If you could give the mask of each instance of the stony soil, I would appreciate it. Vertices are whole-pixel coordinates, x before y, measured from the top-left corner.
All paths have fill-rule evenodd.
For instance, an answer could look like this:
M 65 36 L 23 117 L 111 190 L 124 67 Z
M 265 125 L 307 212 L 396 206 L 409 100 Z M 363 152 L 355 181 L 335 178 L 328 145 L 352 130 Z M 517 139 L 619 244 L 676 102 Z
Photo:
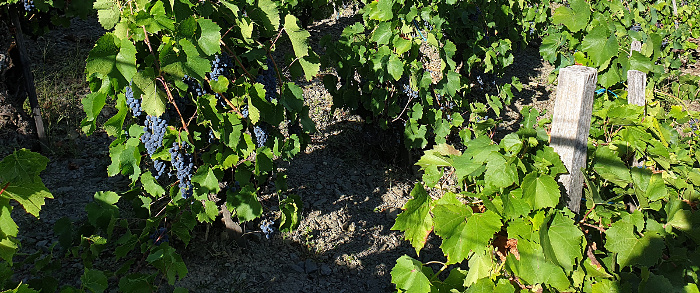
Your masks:
M 414 249 L 402 238 L 402 233 L 391 230 L 395 217 L 408 199 L 412 187 L 420 178 L 396 162 L 398 149 L 386 148 L 379 132 L 368 131 L 362 120 L 343 111 L 331 112 L 332 99 L 319 80 L 303 83 L 306 101 L 319 131 L 305 152 L 289 162 L 277 161 L 279 170 L 287 174 L 289 187 L 304 200 L 303 219 L 298 229 L 290 233 L 277 233 L 270 239 L 261 236 L 255 224 L 245 225 L 252 245 L 243 250 L 221 235 L 221 225 L 197 225 L 192 242 L 186 247 L 174 242 L 189 271 L 186 277 L 174 285 L 193 292 L 386 292 L 394 290 L 389 273 L 397 258 L 404 254 L 416 257 Z M 53 224 L 65 215 L 75 221 L 85 221 L 84 205 L 92 201 L 95 191 L 125 191 L 129 181 L 122 177 L 106 177 L 106 167 L 109 163 L 108 148 L 111 139 L 101 132 L 89 137 L 78 134 L 76 129 L 60 128 L 53 134 L 51 162 L 41 177 L 56 198 L 47 202 L 39 220 L 23 216 L 19 209 L 14 210 L 21 227 L 22 252 L 29 253 L 40 249 L 45 250 L 56 240 L 52 231 Z M 553 68 L 543 62 L 535 48 L 526 48 L 516 53 L 516 59 L 505 79 L 516 76 L 527 86 L 516 97 L 504 117 L 504 127 L 511 127 L 520 120 L 519 111 L 525 104 L 547 111 L 553 110 L 554 87 L 546 81 Z M 62 63 L 60 55 L 72 52 L 84 59 L 92 44 L 103 32 L 95 20 L 83 21 L 77 20 L 69 29 L 59 29 L 34 42 L 35 74 L 54 71 Z M 352 10 L 341 11 L 339 17 L 317 22 L 310 28 L 312 44 L 316 44 L 325 33 L 338 35 L 346 25 L 353 23 Z M 67 260 L 57 277 L 65 284 L 78 286 L 83 269 L 81 261 Z M 265 219 L 277 219 L 276 196 L 266 193 L 261 196 Z M 432 238 L 418 259 L 423 261 L 444 259 L 437 248 L 440 242 Z M 73 81 L 84 90 L 73 90 L 75 102 L 85 93 L 85 82 Z M 114 267 L 109 256 L 95 266 Z M 21 279 L 31 277 L 28 269 L 17 274 Z M 71 108 L 75 115 L 82 114 L 78 103 Z M 173 286 L 163 285 L 160 291 L 171 292 Z M 51 54 L 41 54 L 41 49 L 51 47 Z M 107 108 L 103 114 L 108 118 L 112 113 Z M 324 48 L 313 48 L 322 55 Z M 110 279 L 112 286 L 118 282 Z

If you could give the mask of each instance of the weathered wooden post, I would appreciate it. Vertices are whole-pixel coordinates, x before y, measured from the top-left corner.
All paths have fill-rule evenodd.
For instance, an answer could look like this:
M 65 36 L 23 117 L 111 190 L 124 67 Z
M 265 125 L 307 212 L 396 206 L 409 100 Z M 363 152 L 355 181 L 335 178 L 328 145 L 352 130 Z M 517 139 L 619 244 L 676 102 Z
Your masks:
M 628 103 L 636 105 L 645 106 L 645 99 L 646 77 L 646 73 L 636 70 L 628 70 L 627 74 L 628 88 Z M 635 40 L 631 45 L 631 49 L 630 54 L 634 51 L 641 52 L 641 42 Z
M 566 189 L 564 198 L 568 206 L 573 212 L 578 213 L 580 209 L 581 199 L 583 188 L 583 175 L 580 169 L 586 166 L 587 150 L 587 141 L 589 134 L 595 89 L 597 81 L 597 69 L 576 65 L 559 70 L 557 93 L 554 110 L 551 133 L 551 145 L 558 154 L 569 171 L 568 174 L 560 175 L 559 181 Z
M 646 73 L 636 70 L 628 70 L 627 75 L 628 104 L 632 104 L 641 106 L 645 108 Z M 641 51 L 641 42 L 637 41 L 634 41 L 631 46 L 630 55 L 632 51 Z M 640 167 L 644 165 L 643 162 L 633 159 L 632 165 L 635 167 Z M 644 109 L 644 115 L 646 112 Z

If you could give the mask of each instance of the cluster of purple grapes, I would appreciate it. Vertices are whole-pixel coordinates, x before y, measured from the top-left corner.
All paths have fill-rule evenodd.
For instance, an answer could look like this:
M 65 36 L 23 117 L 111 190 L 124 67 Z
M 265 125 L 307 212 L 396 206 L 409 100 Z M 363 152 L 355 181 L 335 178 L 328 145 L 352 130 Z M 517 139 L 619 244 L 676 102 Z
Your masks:
M 35 6 L 33 0 L 23 0 L 23 4 L 25 11 L 29 12 L 35 9 Z
M 268 69 L 266 70 L 260 75 L 256 78 L 256 82 L 261 83 L 264 87 L 266 94 L 266 101 L 270 102 L 277 99 L 277 79 L 275 73 L 274 66 L 270 58 L 267 62 Z
M 260 228 L 265 235 L 266 239 L 270 239 L 274 233 L 274 228 L 269 226 L 274 225 L 274 221 L 270 220 L 263 220 L 262 222 L 261 220 Z
M 254 134 L 257 144 L 258 147 L 263 147 L 265 144 L 268 138 L 267 125 L 263 123 L 263 124 L 259 125 L 255 125 L 253 129 Z
M 424 20 L 424 26 L 428 31 L 432 31 L 433 30 L 433 26 L 426 20 Z
M 193 187 L 191 183 L 191 179 L 193 171 L 193 160 L 192 155 L 185 152 L 181 150 L 181 146 L 177 142 L 173 142 L 173 147 L 169 149 L 171 157 L 172 164 L 176 171 L 176 175 L 179 181 L 179 187 L 183 198 L 189 198 L 193 193 Z
M 210 143 L 211 144 L 216 142 L 217 140 L 217 139 L 213 130 L 211 129 L 209 129 L 208 136 L 208 143 Z
M 167 121 L 159 117 L 147 115 L 144 129 L 144 133 L 141 138 L 145 145 L 149 155 L 153 155 L 156 151 L 162 144 L 163 139 L 167 125 Z
M 195 99 L 205 94 L 205 92 L 201 84 L 195 79 L 186 75 L 183 77 L 183 81 L 188 87 L 187 92 L 191 94 Z
M 694 133 L 697 132 L 698 128 L 698 124 L 700 124 L 700 121 L 699 121 L 695 119 L 690 119 L 689 124 Z
M 148 237 L 153 241 L 154 246 L 155 245 L 159 245 L 165 242 L 169 242 L 167 231 L 165 227 L 161 227 Z
M 127 104 L 132 111 L 133 116 L 136 117 L 140 116 L 142 114 L 141 101 L 142 100 L 134 98 L 134 95 L 133 90 L 131 86 L 127 86 L 125 89 L 125 95 Z
M 209 77 L 214 80 L 218 81 L 218 77 L 222 75 L 229 77 L 229 71 L 233 66 L 230 57 L 225 52 L 220 55 L 216 55 L 214 60 L 212 63 L 212 69 L 210 74 L 209 72 Z
M 153 166 L 155 171 L 156 171 L 154 176 L 156 180 L 157 179 L 158 179 L 165 174 L 166 169 L 167 165 L 165 161 L 154 159 L 153 162 L 154 162 Z
M 630 30 L 638 32 L 641 31 L 641 24 L 637 23 L 631 26 Z
M 472 14 L 469 15 L 469 19 L 475 22 L 477 21 L 482 12 L 480 8 L 477 5 L 476 10 L 476 12 Z
M 403 76 L 399 81 L 400 88 L 401 88 L 403 93 L 410 99 L 417 99 L 418 97 L 418 92 L 412 89 L 410 85 L 410 83 L 407 76 Z
M 241 189 L 241 187 L 239 181 L 235 181 L 233 185 L 231 186 L 227 186 L 226 189 L 232 191 L 230 192 L 236 193 L 240 191 Z
M 242 108 L 241 112 L 243 119 L 248 118 L 249 114 L 249 110 L 247 105 L 246 105 Z

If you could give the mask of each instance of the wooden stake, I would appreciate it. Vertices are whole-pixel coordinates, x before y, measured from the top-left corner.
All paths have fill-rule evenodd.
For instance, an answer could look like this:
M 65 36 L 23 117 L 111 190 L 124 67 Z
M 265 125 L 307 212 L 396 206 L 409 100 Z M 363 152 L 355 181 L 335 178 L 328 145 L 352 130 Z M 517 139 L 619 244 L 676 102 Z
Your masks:
M 632 104 L 641 106 L 645 107 L 646 74 L 643 72 L 636 70 L 628 70 L 627 74 L 628 104 Z M 632 51 L 641 51 L 641 42 L 635 41 L 631 44 L 631 48 L 630 55 Z M 632 165 L 634 167 L 642 167 L 644 163 L 633 158 Z M 644 115 L 646 112 L 644 109 Z
M 10 13 L 15 30 L 16 44 L 19 51 L 24 76 L 25 88 L 29 98 L 30 105 L 32 109 L 32 114 L 35 124 L 38 138 L 41 145 L 42 151 L 45 155 L 49 150 L 47 143 L 43 122 L 36 92 L 35 84 L 31 70 L 31 62 L 28 56 L 25 45 L 26 45 L 21 28 L 21 24 L 19 20 L 17 12 L 13 9 L 10 9 Z
M 631 43 L 631 47 L 629 55 L 631 57 L 633 51 L 641 52 L 642 44 L 640 41 L 634 41 Z
M 551 135 L 551 145 L 560 156 L 562 161 L 569 170 L 568 174 L 560 175 L 559 181 L 565 188 L 565 194 L 563 198 L 569 208 L 575 213 L 579 213 L 583 186 L 583 175 L 580 169 L 586 166 L 587 150 L 587 143 L 590 127 L 594 95 L 597 79 L 597 69 L 576 65 L 559 70 L 557 93 L 553 117 Z

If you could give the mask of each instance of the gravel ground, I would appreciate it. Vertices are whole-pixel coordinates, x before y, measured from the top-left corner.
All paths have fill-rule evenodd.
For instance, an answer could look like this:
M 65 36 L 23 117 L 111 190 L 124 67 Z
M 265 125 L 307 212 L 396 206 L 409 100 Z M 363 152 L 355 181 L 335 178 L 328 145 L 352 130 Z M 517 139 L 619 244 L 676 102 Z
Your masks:
M 386 144 L 384 134 L 366 126 L 360 118 L 339 110 L 331 112 L 332 98 L 317 79 L 302 84 L 306 100 L 318 129 L 306 151 L 290 162 L 278 162 L 278 168 L 287 174 L 290 191 L 301 196 L 304 202 L 303 217 L 299 228 L 290 233 L 276 233 L 271 239 L 261 238 L 255 223 L 246 225 L 252 244 L 249 249 L 242 249 L 221 235 L 223 229 L 219 223 L 209 227 L 198 225 L 195 229 L 192 242 L 186 248 L 174 241 L 189 270 L 186 277 L 174 285 L 196 292 L 393 292 L 390 272 L 397 258 L 404 254 L 416 257 L 415 252 L 408 242 L 403 241 L 403 234 L 390 230 L 398 213 L 408 199 L 411 188 L 420 178 L 396 161 L 401 149 Z M 47 249 L 57 238 L 53 236 L 52 227 L 56 220 L 66 215 L 75 221 L 83 221 L 86 217 L 83 206 L 91 201 L 95 192 L 104 190 L 125 191 L 130 182 L 121 176 L 107 178 L 105 168 L 109 164 L 108 145 L 112 140 L 102 133 L 87 137 L 75 134 L 75 129 L 66 131 L 61 138 L 70 148 L 52 155 L 50 164 L 41 177 L 56 198 L 47 202 L 39 220 L 24 216 L 20 208 L 13 211 L 21 228 L 22 252 L 30 253 L 39 249 Z M 546 82 L 552 67 L 543 63 L 536 49 L 527 48 L 519 52 L 506 77 L 517 76 L 527 86 L 516 97 L 503 118 L 507 128 L 520 121 L 519 110 L 525 105 L 533 105 L 540 110 L 553 108 L 554 88 Z M 35 51 L 41 49 L 40 42 L 52 45 L 57 57 L 63 51 L 70 52 L 88 50 L 102 31 L 95 21 L 74 21 L 69 29 L 60 29 L 36 41 Z M 309 29 L 313 44 L 317 44 L 323 34 L 330 33 L 338 36 L 345 26 L 354 22 L 351 9 L 346 9 L 336 17 L 314 23 Z M 57 276 L 64 284 L 78 285 L 83 269 L 79 261 L 67 261 Z M 277 219 L 276 195 L 265 193 L 260 197 L 265 210 L 264 219 Z M 445 260 L 439 252 L 437 239 L 430 239 L 418 260 Z M 50 58 L 34 60 L 38 71 L 60 63 Z M 95 266 L 114 267 L 109 256 Z M 22 278 L 31 276 L 28 270 L 17 273 Z M 162 285 L 161 292 L 171 292 L 173 287 Z M 324 48 L 313 48 L 322 55 Z M 103 114 L 111 116 L 108 108 Z

